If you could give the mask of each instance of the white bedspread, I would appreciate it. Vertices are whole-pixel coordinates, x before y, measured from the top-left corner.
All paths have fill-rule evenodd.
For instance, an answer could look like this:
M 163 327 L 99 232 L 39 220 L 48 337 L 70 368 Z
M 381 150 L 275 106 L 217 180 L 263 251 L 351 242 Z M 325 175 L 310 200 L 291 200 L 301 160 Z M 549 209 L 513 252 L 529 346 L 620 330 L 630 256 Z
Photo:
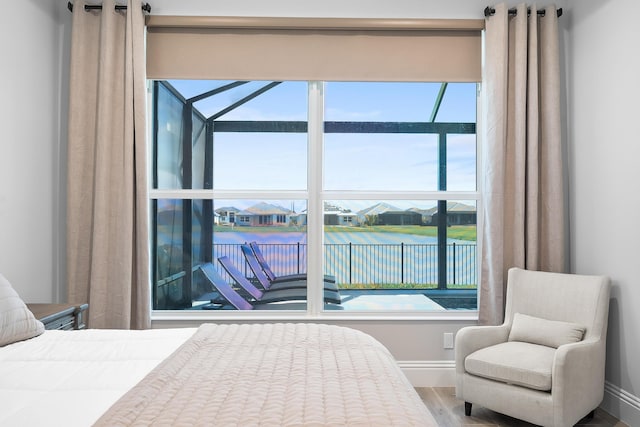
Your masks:
M 351 329 L 325 325 L 262 324 L 258 325 L 204 325 L 200 328 L 135 331 L 96 330 L 74 331 L 47 331 L 39 337 L 0 348 L 0 427 L 90 426 L 100 419 L 101 425 L 152 425 L 183 426 L 205 425 L 326 426 L 435 426 L 436 422 L 384 346 L 366 334 Z
M 193 328 L 135 331 L 102 330 L 66 331 L 47 331 L 39 337 L 0 348 L 0 427 L 25 427 L 90 426 L 116 401 L 195 332 Z

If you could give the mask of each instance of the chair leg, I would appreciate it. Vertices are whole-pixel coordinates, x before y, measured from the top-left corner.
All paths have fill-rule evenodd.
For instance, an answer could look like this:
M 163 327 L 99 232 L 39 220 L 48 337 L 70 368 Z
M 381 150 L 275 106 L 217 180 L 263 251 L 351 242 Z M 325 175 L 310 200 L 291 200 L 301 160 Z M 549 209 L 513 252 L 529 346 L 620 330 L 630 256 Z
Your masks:
M 465 409 L 465 414 L 466 416 L 470 416 L 471 414 L 472 403 L 468 402 L 466 402 L 464 403 Z

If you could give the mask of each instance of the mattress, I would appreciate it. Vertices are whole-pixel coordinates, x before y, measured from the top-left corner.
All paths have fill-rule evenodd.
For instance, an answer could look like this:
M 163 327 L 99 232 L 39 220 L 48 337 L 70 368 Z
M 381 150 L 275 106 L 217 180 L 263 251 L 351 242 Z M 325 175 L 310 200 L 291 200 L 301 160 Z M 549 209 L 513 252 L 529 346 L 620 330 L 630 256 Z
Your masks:
M 117 400 L 196 332 L 194 328 L 183 329 L 147 330 L 143 331 L 99 330 L 66 331 L 48 330 L 38 337 L 16 343 L 0 348 L 0 426 L 49 426 L 90 426 Z
M 350 328 L 311 324 L 206 325 L 199 328 L 138 331 L 47 331 L 42 336 L 0 349 L 0 394 L 3 409 L 0 413 L 0 426 L 107 425 L 138 425 L 303 426 L 346 425 L 351 426 L 436 425 L 435 421 L 386 348 L 370 336 Z

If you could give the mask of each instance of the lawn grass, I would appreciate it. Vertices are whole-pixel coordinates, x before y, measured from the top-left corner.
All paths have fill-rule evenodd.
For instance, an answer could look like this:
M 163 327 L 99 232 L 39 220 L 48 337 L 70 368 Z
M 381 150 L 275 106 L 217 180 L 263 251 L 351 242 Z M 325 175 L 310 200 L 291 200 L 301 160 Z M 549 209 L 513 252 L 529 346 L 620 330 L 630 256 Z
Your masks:
M 413 225 L 397 226 L 386 225 L 382 226 L 371 226 L 355 227 L 333 226 L 325 226 L 325 232 L 370 232 L 389 233 L 408 234 L 422 236 L 437 237 L 438 231 L 437 226 L 423 226 Z M 462 226 L 451 226 L 447 228 L 447 237 L 453 239 L 471 241 L 476 241 L 476 225 L 464 225 Z
M 223 225 L 216 224 L 214 227 L 214 232 L 232 232 L 255 233 L 272 233 L 295 232 L 306 232 L 307 230 L 306 226 L 262 226 L 258 227 L 252 226 L 237 226 Z
M 334 232 L 369 232 L 406 234 L 422 236 L 437 237 L 437 226 L 428 226 L 410 225 L 400 226 L 382 225 L 380 226 L 325 226 L 324 231 L 329 233 Z M 294 232 L 306 232 L 306 226 L 299 227 L 289 226 L 254 227 L 248 226 L 242 226 L 214 225 L 214 231 L 219 232 L 248 232 L 271 233 Z M 462 226 L 451 226 L 447 228 L 447 238 L 459 240 L 472 241 L 476 242 L 476 225 L 464 225 Z

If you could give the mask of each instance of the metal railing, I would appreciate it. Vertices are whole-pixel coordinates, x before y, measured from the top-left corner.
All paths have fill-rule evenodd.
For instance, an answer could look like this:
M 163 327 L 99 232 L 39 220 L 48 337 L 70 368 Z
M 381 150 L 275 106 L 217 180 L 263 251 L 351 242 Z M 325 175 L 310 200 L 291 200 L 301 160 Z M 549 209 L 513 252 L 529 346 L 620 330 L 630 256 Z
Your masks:
M 373 289 L 439 289 L 474 288 L 477 284 L 476 244 L 451 243 L 447 245 L 447 283 L 438 283 L 438 244 L 365 244 L 345 243 L 343 244 L 324 244 L 324 252 L 325 274 L 335 275 L 338 286 L 344 288 Z M 185 281 L 189 276 L 185 272 L 174 269 L 174 274 L 167 274 L 157 280 L 153 292 L 155 309 L 182 309 L 190 307 L 194 297 L 211 292 L 210 286 L 198 275 L 198 262 L 191 267 L 194 280 Z M 266 243 L 259 246 L 275 275 L 284 275 L 306 272 L 307 260 L 307 245 L 302 243 L 285 244 Z M 215 264 L 218 257 L 227 256 L 248 278 L 253 276 L 246 262 L 239 244 L 214 244 L 212 250 L 213 259 Z M 221 267 L 220 272 L 227 281 L 233 282 Z
M 363 244 L 345 243 L 345 244 L 324 244 L 324 261 L 325 273 L 336 277 L 337 284 L 381 285 L 397 285 L 401 284 L 422 285 L 438 285 L 438 265 L 437 244 Z M 476 247 L 474 243 L 465 244 L 453 243 L 447 245 L 447 287 L 458 285 L 477 285 Z M 286 275 L 306 272 L 307 258 L 307 245 L 302 243 L 286 244 L 269 244 L 259 244 L 265 258 L 276 275 Z M 247 268 L 239 244 L 213 244 L 213 259 L 227 255 L 238 267 Z

